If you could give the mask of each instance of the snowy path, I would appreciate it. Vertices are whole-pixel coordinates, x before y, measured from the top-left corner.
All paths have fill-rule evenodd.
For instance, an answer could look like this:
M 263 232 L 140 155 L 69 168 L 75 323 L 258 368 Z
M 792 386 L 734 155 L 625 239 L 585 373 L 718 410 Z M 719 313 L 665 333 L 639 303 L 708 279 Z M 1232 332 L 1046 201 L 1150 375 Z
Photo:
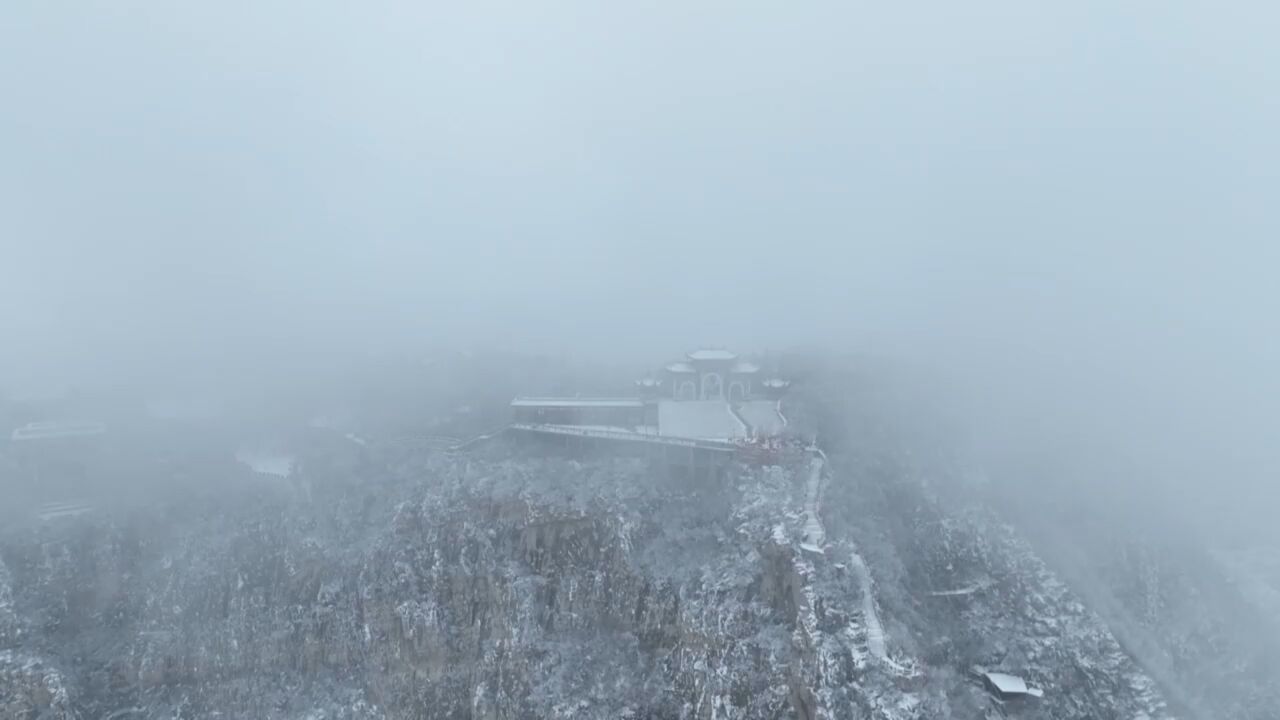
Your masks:
M 514 425 L 501 425 L 467 439 L 463 440 L 446 436 L 433 436 L 427 441 L 436 443 L 442 448 L 452 452 L 464 450 L 474 445 L 491 439 L 503 433 Z
M 805 517 L 803 528 L 804 541 L 801 545 L 803 549 L 814 552 L 822 553 L 825 540 L 825 529 L 822 524 L 820 515 L 821 505 L 821 492 L 822 474 L 825 464 L 823 456 L 815 453 L 809 464 L 809 474 L 806 484 L 806 494 L 804 507 Z
M 77 501 L 66 501 L 64 502 L 49 502 L 42 505 L 37 512 L 37 517 L 44 522 L 65 517 L 72 517 L 91 512 L 93 508 L 89 504 Z
M 886 635 L 876 607 L 874 581 L 865 561 L 855 548 L 850 548 L 851 567 L 863 591 L 862 600 L 862 613 L 866 631 L 866 642 L 869 653 L 879 661 L 899 671 L 904 670 L 888 656 L 886 641 Z M 826 457 L 820 448 L 813 448 L 806 497 L 805 541 L 801 547 L 814 545 L 819 553 L 825 539 L 825 531 L 820 520 L 822 481 L 822 475 L 826 465 Z
M 882 661 L 888 661 L 885 639 L 885 634 L 875 606 L 873 579 L 862 557 L 854 549 L 851 553 L 851 565 L 863 588 L 862 610 L 867 630 L 867 639 L 868 649 L 873 656 Z

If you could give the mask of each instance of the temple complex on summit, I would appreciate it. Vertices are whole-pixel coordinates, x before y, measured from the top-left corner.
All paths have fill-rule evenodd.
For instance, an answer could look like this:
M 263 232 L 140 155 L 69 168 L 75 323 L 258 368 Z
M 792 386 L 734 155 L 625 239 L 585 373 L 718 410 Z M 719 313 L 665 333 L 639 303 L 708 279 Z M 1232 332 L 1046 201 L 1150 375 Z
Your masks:
M 636 395 L 627 397 L 517 397 L 512 402 L 514 422 L 523 429 L 562 433 L 589 433 L 709 441 L 735 441 L 781 435 L 787 423 L 780 410 L 780 399 L 790 383 L 779 378 L 764 376 L 761 366 L 724 349 L 700 349 L 687 354 L 684 359 L 667 364 L 659 373 L 635 381 Z

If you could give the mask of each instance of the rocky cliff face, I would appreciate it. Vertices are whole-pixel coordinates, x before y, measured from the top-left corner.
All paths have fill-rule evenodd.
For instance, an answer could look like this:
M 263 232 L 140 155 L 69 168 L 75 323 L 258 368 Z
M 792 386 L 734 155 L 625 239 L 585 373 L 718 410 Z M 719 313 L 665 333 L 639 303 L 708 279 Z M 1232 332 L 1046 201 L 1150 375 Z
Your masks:
M 125 515 L 90 515 L 37 531 L 8 533 L 0 552 L 0 695 L 5 717 L 516 718 L 947 718 L 996 713 L 1029 718 L 1162 717 L 1160 695 L 1107 631 L 1005 527 L 976 511 L 952 515 L 910 478 L 836 457 L 822 469 L 828 532 L 822 550 L 801 548 L 813 499 L 808 466 L 734 469 L 726 478 L 691 482 L 636 461 L 550 459 L 502 445 L 474 455 L 371 450 L 371 461 L 345 473 L 326 473 L 314 458 L 298 484 L 242 483 Z M 997 705 L 967 673 L 977 664 L 1023 672 L 1049 692 L 1040 703 Z
M 633 461 L 580 463 L 529 458 L 481 461 L 437 456 L 397 478 L 316 488 L 308 494 L 244 486 L 211 505 L 157 509 L 134 517 L 86 519 L 7 539 L 2 549 L 11 577 L 3 577 L 0 620 L 5 646 L 36 655 L 3 655 L 6 689 L 23 696 L 32 713 L 67 703 L 89 718 L 135 708 L 145 716 L 222 717 L 710 717 L 728 708 L 751 717 L 775 717 L 790 711 L 797 654 L 792 637 L 798 591 L 789 549 L 770 534 L 780 507 L 760 498 L 761 488 L 785 491 L 788 477 L 693 485 L 664 480 Z

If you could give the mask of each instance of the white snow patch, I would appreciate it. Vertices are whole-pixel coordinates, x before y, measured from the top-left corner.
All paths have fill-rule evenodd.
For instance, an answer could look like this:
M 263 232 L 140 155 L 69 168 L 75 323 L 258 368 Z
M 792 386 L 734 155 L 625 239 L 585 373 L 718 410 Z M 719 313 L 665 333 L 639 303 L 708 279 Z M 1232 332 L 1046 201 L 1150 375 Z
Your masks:
M 235 456 L 237 461 L 249 466 L 256 473 L 286 478 L 292 474 L 296 459 L 291 455 L 280 453 L 258 452 L 242 449 L 236 452 Z
M 747 401 L 737 404 L 736 409 L 741 418 L 750 426 L 753 433 L 757 435 L 771 436 L 779 434 L 786 428 L 786 422 L 779 410 L 779 404 L 775 401 L 765 400 L 763 401 Z
M 658 403 L 659 432 L 661 436 L 700 439 L 734 439 L 747 437 L 748 429 L 741 419 L 733 413 L 730 405 L 722 401 L 685 401 L 665 400 Z
M 775 543 L 782 545 L 788 544 L 788 541 L 783 523 L 780 523 L 775 525 L 772 532 L 772 538 Z

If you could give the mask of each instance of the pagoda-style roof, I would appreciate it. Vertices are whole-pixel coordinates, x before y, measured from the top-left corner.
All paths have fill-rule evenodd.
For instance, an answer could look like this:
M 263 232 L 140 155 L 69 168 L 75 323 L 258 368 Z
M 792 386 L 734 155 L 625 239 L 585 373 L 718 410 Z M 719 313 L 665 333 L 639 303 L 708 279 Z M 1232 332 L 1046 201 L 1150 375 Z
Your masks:
M 692 373 L 696 372 L 695 368 L 689 363 L 685 362 L 674 362 L 667 365 L 665 369 L 670 372 L 677 373 Z
M 688 359 L 696 361 L 713 360 L 719 360 L 723 361 L 736 359 L 737 355 L 730 351 L 722 349 L 700 349 L 687 353 Z

